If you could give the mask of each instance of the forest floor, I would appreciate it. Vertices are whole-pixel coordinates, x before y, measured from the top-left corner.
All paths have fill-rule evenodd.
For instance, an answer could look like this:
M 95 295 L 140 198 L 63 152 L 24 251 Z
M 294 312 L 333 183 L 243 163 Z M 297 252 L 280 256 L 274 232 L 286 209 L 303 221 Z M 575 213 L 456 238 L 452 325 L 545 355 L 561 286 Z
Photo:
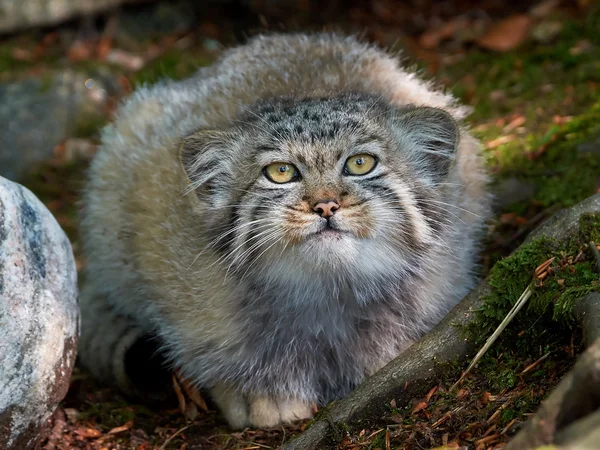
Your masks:
M 392 50 L 404 49 L 405 62 L 433 78 L 474 109 L 467 121 L 483 143 L 498 199 L 497 213 L 489 228 L 482 260 L 482 277 L 497 261 L 511 253 L 542 220 L 600 190 L 600 10 L 589 2 L 546 1 L 507 6 L 508 2 L 481 1 L 417 2 L 368 1 L 347 3 L 351 6 L 337 10 L 343 2 L 298 1 L 291 12 L 246 9 L 232 12 L 215 6 L 190 13 L 186 2 L 137 5 L 92 20 L 72 22 L 59 27 L 4 38 L 0 44 L 0 82 L 17 77 L 42 77 L 61 66 L 87 74 L 89 80 L 110 77 L 118 87 L 118 94 L 109 93 L 100 117 L 79 126 L 55 148 L 51 159 L 31 169 L 21 181 L 47 205 L 72 240 L 79 269 L 85 266 L 77 236 L 76 211 L 85 171 L 99 141 L 99 128 L 108 121 L 121 98 L 143 83 L 152 83 L 164 77 L 182 78 L 214 60 L 224 48 L 262 30 L 309 30 L 332 29 L 355 32 Z M 428 394 L 403 406 L 391 401 L 386 417 L 375 417 L 363 427 L 348 429 L 332 449 L 426 449 L 439 447 L 483 450 L 502 448 L 574 362 L 582 346 L 579 329 L 557 324 L 554 330 L 533 339 L 529 329 L 516 322 L 508 338 L 498 343 L 456 391 L 449 392 L 462 367 L 449 368 L 448 377 L 433 384 Z M 155 409 L 129 401 L 113 389 L 97 386 L 85 372 L 75 368 L 68 396 L 51 420 L 52 434 L 43 449 L 139 449 L 275 449 L 308 426 L 308 422 L 266 430 L 231 432 L 214 408 L 188 421 L 176 405 L 169 409 Z M 562 266 L 576 263 L 582 258 L 566 254 Z M 544 261 L 531 261 L 533 267 Z

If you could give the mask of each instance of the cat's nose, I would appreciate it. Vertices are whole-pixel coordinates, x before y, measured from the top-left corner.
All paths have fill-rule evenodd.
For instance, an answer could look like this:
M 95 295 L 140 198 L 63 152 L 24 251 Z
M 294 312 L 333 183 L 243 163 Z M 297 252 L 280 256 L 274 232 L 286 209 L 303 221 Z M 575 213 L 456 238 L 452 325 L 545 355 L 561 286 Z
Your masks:
M 336 200 L 330 199 L 325 200 L 319 200 L 313 208 L 313 212 L 314 211 L 322 217 L 327 218 L 331 217 L 340 207 Z

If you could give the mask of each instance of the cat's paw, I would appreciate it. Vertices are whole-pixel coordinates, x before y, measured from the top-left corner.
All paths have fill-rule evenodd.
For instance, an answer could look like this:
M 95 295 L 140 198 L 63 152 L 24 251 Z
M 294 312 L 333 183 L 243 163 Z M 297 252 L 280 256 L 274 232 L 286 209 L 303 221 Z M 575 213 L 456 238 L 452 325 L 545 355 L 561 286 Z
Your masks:
M 248 426 L 254 428 L 269 428 L 284 423 L 290 423 L 312 417 L 314 408 L 308 403 L 295 399 L 284 399 L 258 395 L 245 396 L 238 391 L 226 385 L 217 385 L 211 391 L 211 395 L 232 428 L 241 429 Z
M 249 416 L 249 406 L 245 398 L 240 392 L 228 385 L 224 384 L 219 384 L 211 389 L 210 393 L 212 398 L 217 405 L 231 427 L 235 429 L 242 429 L 249 425 L 250 425 Z
M 251 426 L 258 428 L 267 428 L 275 426 L 282 423 L 292 423 L 296 421 L 310 418 L 313 414 L 313 408 L 308 403 L 295 399 L 276 399 L 264 396 L 255 396 L 250 399 L 249 418 Z

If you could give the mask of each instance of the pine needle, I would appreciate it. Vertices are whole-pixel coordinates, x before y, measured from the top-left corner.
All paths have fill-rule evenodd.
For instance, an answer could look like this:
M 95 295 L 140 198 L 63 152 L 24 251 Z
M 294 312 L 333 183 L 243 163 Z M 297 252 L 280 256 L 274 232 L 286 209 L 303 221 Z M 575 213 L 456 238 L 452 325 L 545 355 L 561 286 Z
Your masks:
M 162 445 L 159 450 L 163 450 L 166 449 L 170 442 L 171 442 L 178 436 L 192 426 L 191 424 L 181 428 L 175 433 L 167 439 L 165 441 Z

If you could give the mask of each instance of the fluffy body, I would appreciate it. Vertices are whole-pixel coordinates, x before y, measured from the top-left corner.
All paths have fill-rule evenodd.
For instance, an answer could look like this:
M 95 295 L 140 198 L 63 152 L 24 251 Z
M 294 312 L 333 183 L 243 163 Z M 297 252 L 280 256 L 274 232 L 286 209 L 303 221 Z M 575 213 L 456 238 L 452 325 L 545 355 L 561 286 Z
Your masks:
M 136 91 L 120 110 L 114 123 L 104 129 L 101 148 L 92 164 L 83 204 L 83 238 L 88 260 L 82 306 L 82 362 L 101 378 L 109 378 L 103 351 L 94 350 L 116 316 L 131 324 L 130 336 L 146 333 L 158 336 L 170 363 L 200 387 L 209 388 L 232 427 L 269 426 L 310 416 L 313 403 L 324 404 L 345 394 L 434 326 L 473 287 L 473 259 L 489 203 L 478 143 L 458 124 L 465 113 L 453 99 L 399 66 L 397 59 L 354 38 L 327 35 L 265 35 L 227 52 L 218 62 L 183 82 L 166 82 Z M 282 161 L 294 163 L 302 175 L 298 182 L 276 185 L 263 176 L 263 166 Z M 348 176 L 342 171 L 346 158 L 359 153 L 373 154 L 378 162 L 373 172 L 363 177 Z M 334 197 L 341 207 L 329 221 L 312 211 L 316 201 Z

